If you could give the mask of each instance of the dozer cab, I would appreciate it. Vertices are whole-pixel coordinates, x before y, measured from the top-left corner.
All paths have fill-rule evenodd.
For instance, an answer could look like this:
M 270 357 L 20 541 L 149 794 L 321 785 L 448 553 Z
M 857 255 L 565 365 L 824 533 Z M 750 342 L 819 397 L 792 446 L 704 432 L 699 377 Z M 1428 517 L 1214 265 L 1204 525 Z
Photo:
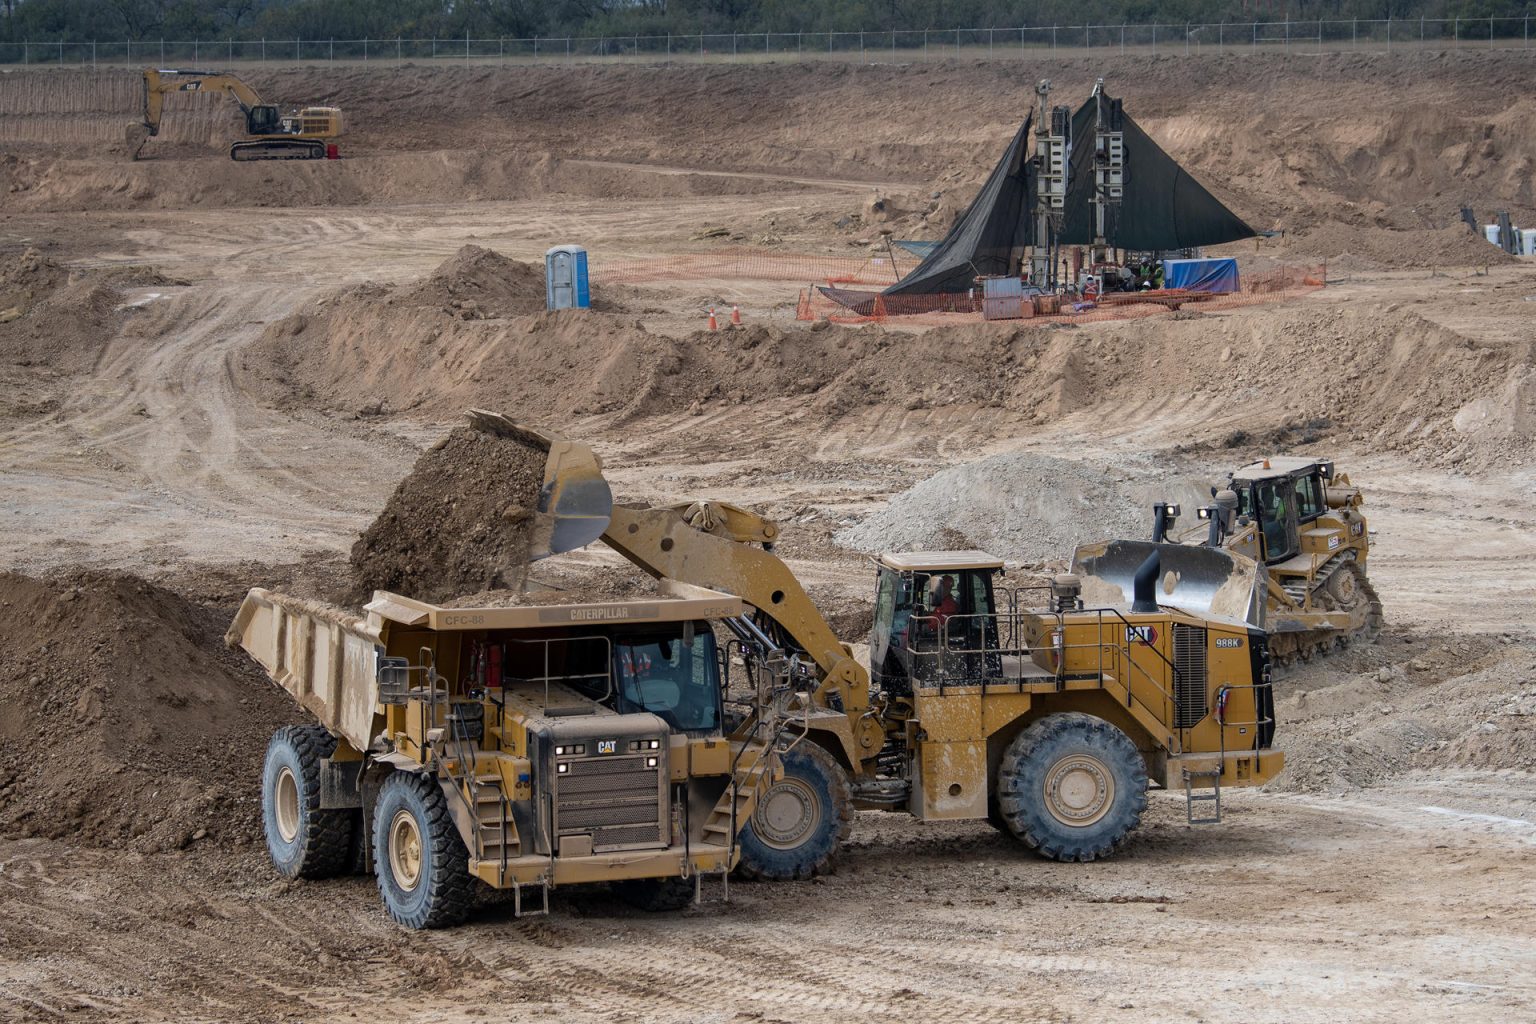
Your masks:
M 613 882 L 620 896 L 648 909 L 672 909 L 700 897 L 705 876 L 723 877 L 739 860 L 738 832 L 753 812 L 758 791 L 770 781 L 774 760 L 768 744 L 726 737 L 722 702 L 732 663 L 714 628 L 744 612 L 737 597 L 670 583 L 652 600 L 508 607 L 440 607 L 379 590 L 361 619 L 335 608 L 252 589 L 230 631 L 229 640 L 247 651 L 321 723 L 280 729 L 269 744 L 261 790 L 266 840 L 275 867 L 288 877 L 324 877 L 371 864 L 389 916 L 411 928 L 450 926 L 467 914 L 476 882 L 511 892 L 516 914 L 548 912 L 548 890 L 571 884 Z
M 1090 590 L 1130 600 L 1132 575 L 1150 553 L 1158 553 L 1164 571 L 1158 600 L 1197 614 L 1212 613 L 1239 617 L 1268 631 L 1272 656 L 1281 664 L 1375 635 L 1382 623 L 1381 604 L 1365 572 L 1370 540 L 1360 490 L 1335 472 L 1332 461 L 1292 457 L 1268 457 L 1231 472 L 1225 489 L 1212 488 L 1213 503 L 1198 509 L 1199 528 L 1175 535 L 1180 506 L 1167 503 L 1155 504 L 1151 542 L 1121 540 L 1078 547 L 1073 565 Z

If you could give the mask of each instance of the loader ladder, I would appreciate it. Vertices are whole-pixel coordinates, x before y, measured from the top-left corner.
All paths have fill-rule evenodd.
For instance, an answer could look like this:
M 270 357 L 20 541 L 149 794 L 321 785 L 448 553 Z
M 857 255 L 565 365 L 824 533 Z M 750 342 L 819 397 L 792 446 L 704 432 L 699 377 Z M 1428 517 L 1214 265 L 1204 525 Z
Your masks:
M 1187 823 L 1191 825 L 1217 824 L 1221 822 L 1221 779 L 1223 768 L 1219 765 L 1211 769 L 1196 769 L 1184 768 L 1182 772 L 1186 799 Z M 1213 804 L 1210 815 L 1196 817 L 1195 804 Z

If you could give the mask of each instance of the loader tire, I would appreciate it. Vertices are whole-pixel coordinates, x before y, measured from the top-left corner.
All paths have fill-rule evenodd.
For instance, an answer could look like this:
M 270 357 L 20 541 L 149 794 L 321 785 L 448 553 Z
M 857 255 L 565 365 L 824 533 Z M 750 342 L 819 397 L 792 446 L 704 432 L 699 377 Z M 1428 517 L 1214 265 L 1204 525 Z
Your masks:
M 283 877 L 317 879 L 345 873 L 350 866 L 353 812 L 347 809 L 329 810 L 320 808 L 320 761 L 335 751 L 336 739 L 319 726 L 288 726 L 276 731 L 269 743 L 264 763 L 262 786 L 262 808 L 265 837 L 273 864 Z
M 612 883 L 612 890 L 617 897 L 630 905 L 647 912 L 670 912 L 680 910 L 692 904 L 695 891 L 694 879 L 666 878 L 662 879 L 637 879 Z
M 782 756 L 783 777 L 761 796 L 753 816 L 740 833 L 741 858 L 737 871 L 744 878 L 769 880 L 806 879 L 832 871 L 841 846 L 851 832 L 853 816 L 851 786 L 844 770 L 825 749 L 806 739 Z
M 1147 775 L 1141 754 L 1126 734 L 1102 719 L 1082 713 L 1058 713 L 1034 722 L 1014 739 L 1005 752 L 997 776 L 998 807 L 1010 832 L 1042 856 L 1062 861 L 1091 861 L 1111 854 L 1139 824 L 1147 799 Z
M 404 927 L 415 929 L 443 928 L 461 922 L 471 909 L 473 879 L 468 870 L 468 852 L 451 817 L 441 785 L 434 776 L 397 770 L 386 778 L 380 790 L 373 816 L 373 853 L 375 872 L 381 896 L 391 918 Z

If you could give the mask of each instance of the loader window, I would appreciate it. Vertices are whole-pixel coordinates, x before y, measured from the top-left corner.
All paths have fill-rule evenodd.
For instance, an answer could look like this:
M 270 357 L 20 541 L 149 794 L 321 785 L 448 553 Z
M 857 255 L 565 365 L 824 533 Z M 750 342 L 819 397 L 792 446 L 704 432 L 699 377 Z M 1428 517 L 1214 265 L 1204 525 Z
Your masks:
M 685 731 L 712 731 L 718 728 L 721 720 L 721 698 L 715 637 L 706 623 L 695 630 L 692 645 L 685 644 L 680 633 L 666 636 L 616 637 L 614 642 L 615 674 L 618 694 L 617 710 L 621 713 L 643 711 L 658 715 L 675 728 Z

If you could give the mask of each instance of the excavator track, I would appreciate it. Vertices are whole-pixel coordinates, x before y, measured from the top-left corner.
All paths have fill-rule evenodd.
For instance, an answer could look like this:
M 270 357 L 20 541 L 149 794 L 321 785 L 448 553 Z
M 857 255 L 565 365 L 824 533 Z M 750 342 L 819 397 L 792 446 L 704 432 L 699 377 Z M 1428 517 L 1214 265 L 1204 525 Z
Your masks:
M 1314 655 L 1324 655 L 1359 640 L 1369 640 L 1379 633 L 1384 623 L 1382 606 L 1378 595 L 1362 568 L 1352 558 L 1340 562 L 1331 572 L 1319 578 L 1312 590 L 1314 595 L 1327 591 L 1330 582 L 1337 573 L 1350 573 L 1353 577 L 1357 599 L 1351 606 L 1365 605 L 1366 615 L 1361 627 L 1353 630 L 1324 629 L 1271 633 L 1270 638 L 1270 653 L 1275 665 L 1282 668 L 1300 661 L 1310 661 Z
M 312 139 L 240 141 L 230 147 L 231 159 L 237 161 L 276 160 L 299 160 L 324 159 L 326 155 L 325 143 Z

